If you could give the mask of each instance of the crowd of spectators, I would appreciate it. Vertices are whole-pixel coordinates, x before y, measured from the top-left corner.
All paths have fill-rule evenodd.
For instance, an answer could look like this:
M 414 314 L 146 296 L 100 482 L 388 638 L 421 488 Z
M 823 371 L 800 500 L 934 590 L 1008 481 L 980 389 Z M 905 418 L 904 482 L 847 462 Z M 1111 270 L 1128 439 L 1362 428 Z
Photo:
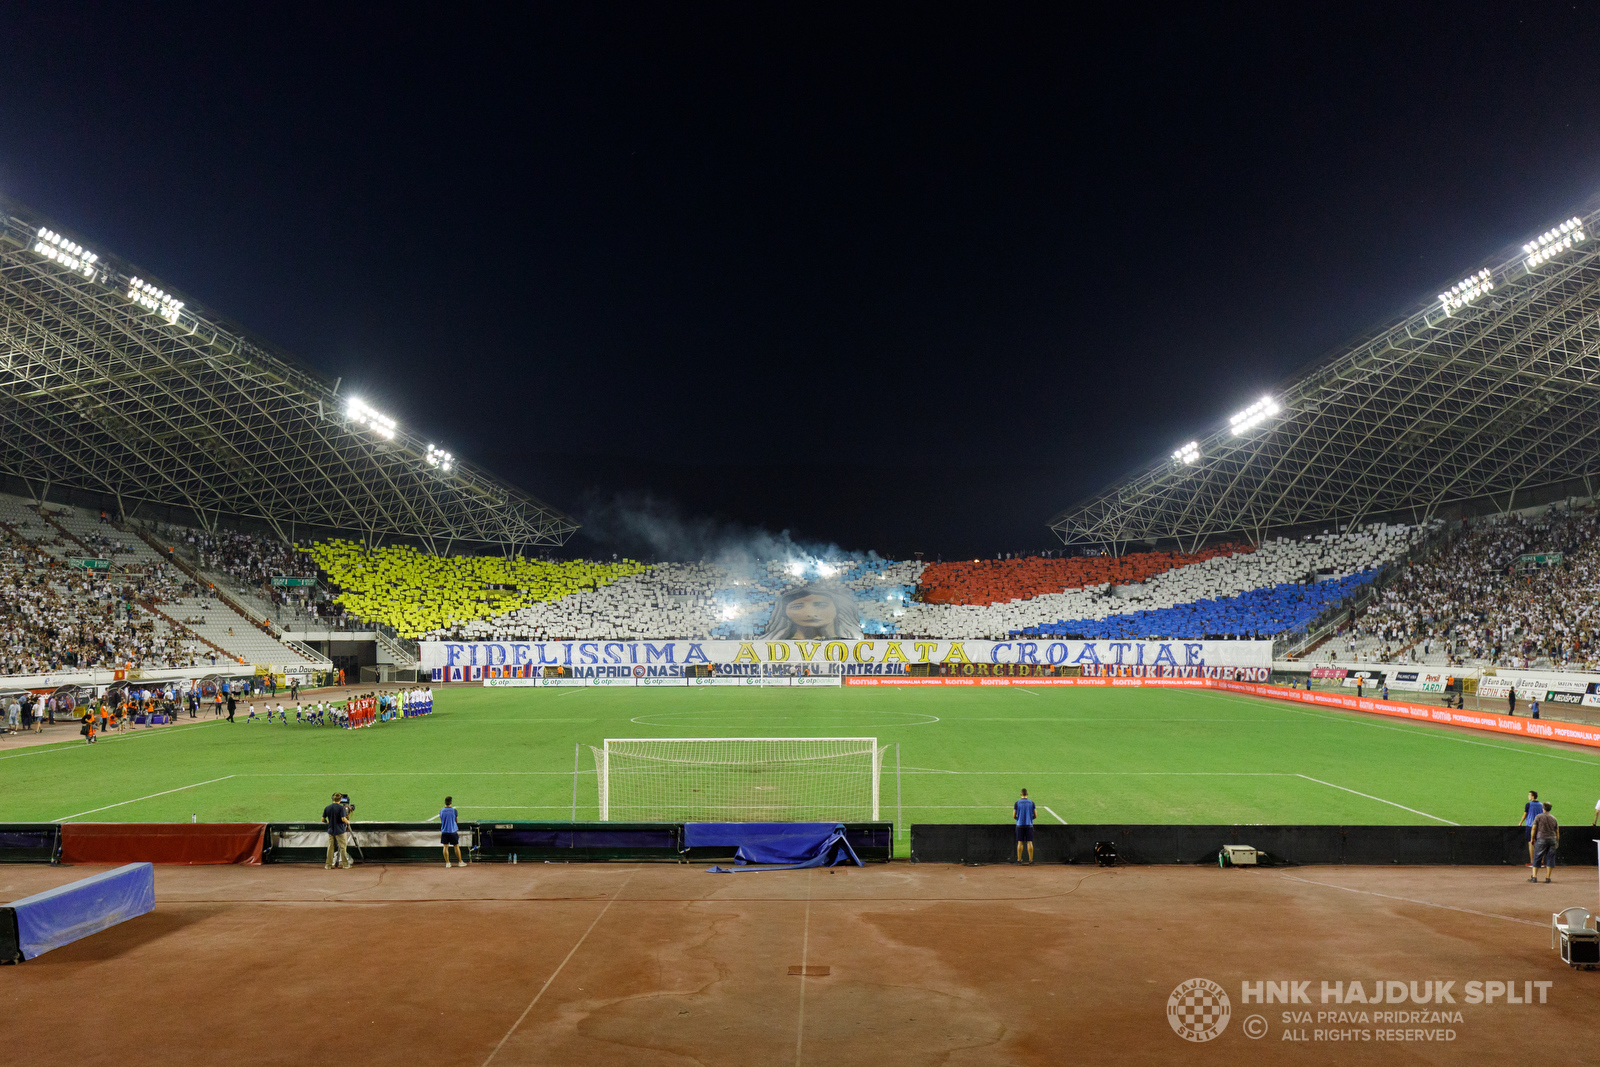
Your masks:
M 196 665 L 196 658 L 187 640 L 141 606 L 141 601 L 175 597 L 183 590 L 183 575 L 159 564 L 141 571 L 111 574 L 71 569 L 39 549 L 14 539 L 0 564 L 0 675 L 38 674 L 69 669 L 113 669 L 131 666 L 150 668 Z
M 227 574 L 249 586 L 270 585 L 271 578 L 279 576 L 316 578 L 318 570 L 316 563 L 293 545 L 264 535 L 231 531 L 208 532 L 190 527 L 163 524 L 157 532 L 177 545 L 185 547 L 195 556 L 199 569 Z
M 1342 644 L 1353 650 L 1357 636 L 1374 639 L 1373 659 L 1386 662 L 1401 658 L 1431 663 L 1443 656 L 1449 664 L 1523 667 L 1594 668 L 1600 660 L 1600 512 L 1552 507 L 1541 514 L 1467 520 L 1460 532 L 1435 555 L 1411 565 L 1379 594 L 1375 603 L 1343 636 Z

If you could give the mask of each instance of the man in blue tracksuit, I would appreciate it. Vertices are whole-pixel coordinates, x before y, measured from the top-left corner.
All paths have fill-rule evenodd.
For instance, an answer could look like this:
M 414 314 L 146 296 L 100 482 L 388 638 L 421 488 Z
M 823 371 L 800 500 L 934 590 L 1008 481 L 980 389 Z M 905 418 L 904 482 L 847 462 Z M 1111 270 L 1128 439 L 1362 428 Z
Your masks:
M 1016 829 L 1017 851 L 1017 863 L 1023 862 L 1024 843 L 1026 843 L 1027 863 L 1032 864 L 1034 853 L 1034 821 L 1035 803 L 1030 800 L 1026 789 L 1022 789 L 1020 799 L 1015 802 L 1013 812 Z
M 451 867 L 450 852 L 453 847 L 455 851 L 456 866 L 463 868 L 467 866 L 462 857 L 459 842 L 458 810 L 453 806 L 453 797 L 446 797 L 444 806 L 439 813 L 444 864 L 447 868 Z

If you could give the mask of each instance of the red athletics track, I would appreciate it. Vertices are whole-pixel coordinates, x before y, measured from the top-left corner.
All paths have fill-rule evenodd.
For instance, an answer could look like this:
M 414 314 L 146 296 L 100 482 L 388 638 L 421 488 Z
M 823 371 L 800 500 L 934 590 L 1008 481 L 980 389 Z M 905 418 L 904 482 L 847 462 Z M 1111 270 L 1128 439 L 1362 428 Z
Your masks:
M 990 1064 L 1594 1064 L 1593 1010 L 1600 1001 L 1600 972 L 1572 972 L 1548 948 L 1551 909 L 1596 901 L 1595 871 L 1559 869 L 1557 885 L 1528 885 L 1521 869 L 1323 867 L 1264 870 L 897 865 L 861 869 L 715 875 L 678 865 L 360 867 L 158 868 L 156 912 L 0 973 L 0 1021 L 9 1062 L 32 1065 L 369 1064 L 511 1065 Z M 1304 980 L 1313 1002 L 1328 983 L 1453 982 L 1454 1005 L 1245 1005 L 1242 983 Z M 1216 982 L 1230 999 L 1229 1027 L 1205 1044 L 1182 1040 L 1166 1019 L 1169 995 L 1194 977 Z M 95 868 L 0 867 L 0 899 L 11 899 L 91 873 Z M 1465 1004 L 1468 982 L 1489 980 L 1529 990 L 1546 981 L 1546 1004 Z M 1368 1011 L 1368 1022 L 1318 1023 L 1318 1011 Z M 1420 1013 L 1401 1024 L 1370 1016 L 1381 1010 Z M 1368 1032 L 1367 1040 L 1330 1041 L 1332 1032 Z M 806 979 L 789 973 L 801 964 L 829 971 Z M 1310 1012 L 1306 1022 L 1284 1022 L 1285 1010 Z

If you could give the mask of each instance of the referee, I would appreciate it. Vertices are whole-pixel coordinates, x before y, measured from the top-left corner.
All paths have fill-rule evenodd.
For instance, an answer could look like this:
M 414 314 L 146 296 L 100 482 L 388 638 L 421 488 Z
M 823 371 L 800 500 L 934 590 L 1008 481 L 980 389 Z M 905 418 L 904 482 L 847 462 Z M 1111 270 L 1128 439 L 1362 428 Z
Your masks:
M 1029 799 L 1027 790 L 1023 788 L 1020 797 L 1014 804 L 1013 814 L 1015 822 L 1017 846 L 1017 863 L 1023 863 L 1024 842 L 1026 844 L 1027 862 L 1030 866 L 1034 860 L 1034 821 L 1035 803 Z

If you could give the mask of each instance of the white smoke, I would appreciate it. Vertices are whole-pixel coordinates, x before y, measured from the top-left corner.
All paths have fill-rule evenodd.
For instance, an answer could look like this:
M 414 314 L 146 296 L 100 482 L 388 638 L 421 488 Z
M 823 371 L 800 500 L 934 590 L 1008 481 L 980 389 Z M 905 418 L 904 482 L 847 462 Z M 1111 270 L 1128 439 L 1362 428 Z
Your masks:
M 796 540 L 787 529 L 776 533 L 723 519 L 685 516 L 676 505 L 643 492 L 603 498 L 595 494 L 586 497 L 579 512 L 583 536 L 606 549 L 631 557 L 649 556 L 661 561 L 731 564 L 778 561 L 815 571 L 835 563 L 878 560 L 876 552 L 847 551 L 834 544 Z

